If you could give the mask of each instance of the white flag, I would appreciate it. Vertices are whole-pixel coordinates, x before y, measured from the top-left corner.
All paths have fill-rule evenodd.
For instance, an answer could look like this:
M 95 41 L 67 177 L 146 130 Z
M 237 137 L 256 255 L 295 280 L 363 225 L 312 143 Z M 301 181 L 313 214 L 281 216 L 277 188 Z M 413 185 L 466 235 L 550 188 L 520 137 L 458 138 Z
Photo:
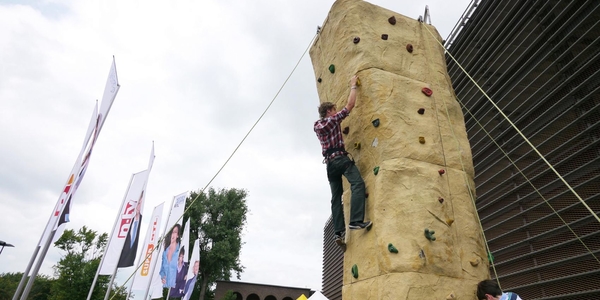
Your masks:
M 40 246 L 43 246 L 53 230 L 59 226 L 59 219 L 63 218 L 68 222 L 69 218 L 69 214 L 64 214 L 63 210 L 70 203 L 75 191 L 78 186 L 75 185 L 76 182 L 81 182 L 81 179 L 77 180 L 79 176 L 82 165 L 81 161 L 84 153 L 95 129 L 97 122 L 98 104 L 96 103 L 84 140 L 82 147 L 61 194 L 57 202 L 50 218 L 44 231 L 42 239 L 40 241 Z M 62 235 L 62 230 L 64 230 L 64 226 L 60 226 L 60 232 L 57 232 L 54 236 L 54 241 Z
M 149 287 L 151 276 L 151 272 L 159 256 L 158 242 L 160 235 L 160 226 L 164 204 L 164 202 L 159 205 L 160 206 L 155 207 L 150 221 L 143 246 L 140 253 L 140 261 L 138 264 L 139 268 L 137 268 L 131 289 L 134 290 L 145 290 Z
M 99 274 L 102 275 L 111 275 L 120 264 L 125 264 L 132 267 L 135 258 L 135 253 L 137 253 L 137 244 L 134 242 L 139 240 L 139 230 L 141 226 L 143 207 L 145 196 L 145 186 L 148 178 L 149 170 L 144 171 L 134 174 L 132 181 L 118 215 L 118 220 L 114 227 L 103 258 Z M 128 249 L 126 257 L 122 258 L 121 255 L 126 247 Z M 126 239 L 130 245 L 125 245 Z
M 198 278 L 199 271 L 201 268 L 200 262 L 199 243 L 199 239 L 195 240 L 193 249 L 190 261 L 188 273 L 186 277 L 187 279 L 185 284 L 183 293 L 182 300 L 189 300 L 193 291 Z

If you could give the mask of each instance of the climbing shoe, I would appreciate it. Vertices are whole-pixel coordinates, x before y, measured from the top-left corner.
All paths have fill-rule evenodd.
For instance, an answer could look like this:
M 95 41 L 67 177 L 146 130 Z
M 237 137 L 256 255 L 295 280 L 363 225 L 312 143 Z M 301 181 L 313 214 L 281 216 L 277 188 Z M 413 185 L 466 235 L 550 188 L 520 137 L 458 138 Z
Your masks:
M 370 229 L 371 225 L 372 227 L 372 222 L 370 221 L 366 221 L 368 222 L 354 222 L 349 224 L 349 229 L 354 229 L 352 230 L 361 229 Z
M 341 246 L 345 245 L 345 231 L 342 232 L 338 233 L 337 232 L 334 236 L 335 243 Z

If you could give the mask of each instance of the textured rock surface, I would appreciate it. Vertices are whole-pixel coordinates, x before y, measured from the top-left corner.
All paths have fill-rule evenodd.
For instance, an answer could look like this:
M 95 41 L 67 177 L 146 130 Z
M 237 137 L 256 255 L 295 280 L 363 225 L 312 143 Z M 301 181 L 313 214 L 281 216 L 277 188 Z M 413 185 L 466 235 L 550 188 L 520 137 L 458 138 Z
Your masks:
M 349 133 L 344 136 L 347 149 L 355 159 L 367 186 L 368 193 L 366 219 L 375 222 L 372 231 L 348 231 L 344 265 L 343 299 L 474 299 L 476 282 L 488 278 L 488 261 L 475 208 L 470 197 L 475 196 L 472 159 L 461 109 L 456 100 L 446 68 L 443 49 L 435 40 L 441 40 L 435 28 L 364 1 L 354 0 L 338 0 L 334 4 L 317 39 L 310 50 L 320 102 L 333 101 L 340 108 L 345 105 L 349 92 L 349 78 L 358 73 L 361 82 L 356 106 L 351 115 L 343 122 L 342 127 L 349 126 Z M 435 241 L 427 240 L 424 229 L 435 230 Z M 350 269 L 356 263 L 360 276 L 353 278 Z M 421 91 L 426 86 L 434 93 L 429 98 Z M 387 247 L 390 242 L 398 249 L 398 253 L 391 253 Z M 348 221 L 349 201 L 345 201 L 346 224 Z M 350 190 L 345 186 L 344 199 L 350 199 Z M 397 21 L 394 26 L 387 20 L 393 15 Z M 412 45 L 412 52 L 407 51 L 407 43 Z M 329 72 L 332 63 L 335 67 L 335 73 Z M 360 149 L 354 149 L 355 142 L 361 144 Z M 378 166 L 379 170 L 376 176 L 372 170 Z M 380 124 L 376 127 L 372 122 L 377 119 Z M 387 40 L 382 39 L 382 34 L 388 34 Z M 360 37 L 359 43 L 354 43 L 355 37 Z M 424 107 L 423 115 L 417 112 Z

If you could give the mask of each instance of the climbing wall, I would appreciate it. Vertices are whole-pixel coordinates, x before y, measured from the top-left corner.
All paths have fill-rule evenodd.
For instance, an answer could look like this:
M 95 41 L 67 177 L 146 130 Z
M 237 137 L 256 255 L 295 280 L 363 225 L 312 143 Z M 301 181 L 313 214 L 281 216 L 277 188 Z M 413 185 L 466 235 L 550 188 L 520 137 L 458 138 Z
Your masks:
M 358 90 L 357 106 L 342 124 L 347 149 L 355 159 L 367 186 L 366 219 L 375 222 L 371 230 L 347 231 L 347 248 L 344 258 L 343 299 L 475 299 L 476 283 L 488 277 L 488 260 L 474 204 L 473 164 L 462 113 L 454 94 L 446 68 L 443 49 L 435 40 L 441 40 L 435 28 L 378 6 L 360 0 L 338 0 L 334 4 L 310 52 L 320 101 L 336 103 L 338 108 L 345 106 L 350 89 L 349 80 L 354 73 L 359 75 L 361 84 Z M 343 199 L 346 221 L 348 225 L 350 190 L 346 183 Z

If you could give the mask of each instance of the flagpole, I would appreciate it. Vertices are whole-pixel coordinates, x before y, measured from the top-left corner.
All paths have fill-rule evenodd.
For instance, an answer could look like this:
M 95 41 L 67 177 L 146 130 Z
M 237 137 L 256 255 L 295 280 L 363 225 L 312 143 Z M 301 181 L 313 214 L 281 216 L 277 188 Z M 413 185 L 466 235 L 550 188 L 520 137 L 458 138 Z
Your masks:
M 115 266 L 115 269 L 112 275 L 111 274 L 111 279 L 107 288 L 107 292 L 106 292 L 104 300 L 108 300 L 108 299 L 110 295 L 110 291 L 112 290 L 112 286 L 114 282 L 114 278 L 116 275 L 118 268 L 118 266 Z
M 29 293 L 34 283 L 36 277 L 43 262 L 49 248 L 50 244 L 51 244 L 55 234 L 56 230 L 52 230 L 48 237 L 48 238 L 40 256 L 40 257 L 37 262 L 26 286 L 20 299 L 21 300 L 27 300 L 28 296 Z M 55 220 L 58 221 L 58 219 Z M 39 250 L 39 245 L 38 248 Z
M 114 233 L 114 229 L 118 223 L 119 217 L 120 212 L 123 211 L 123 207 L 126 200 L 126 197 L 128 192 L 130 188 L 135 174 L 132 174 L 129 182 L 128 187 L 123 198 L 122 204 L 117 214 L 113 228 L 107 244 L 105 247 L 101 260 L 99 264 L 94 278 L 87 297 L 87 300 L 90 300 L 97 281 L 99 274 L 101 268 L 104 261 L 105 256 L 104 254 L 109 247 L 111 242 L 113 233 Z
M 144 299 L 148 299 L 148 294 L 151 287 L 153 277 L 155 273 L 156 266 L 158 262 L 158 257 L 162 257 L 160 251 L 164 251 L 162 246 L 164 239 L 166 235 L 167 226 L 169 225 L 169 221 L 176 196 L 174 196 L 170 207 L 169 213 L 166 220 L 164 228 L 163 233 L 162 239 L 158 239 L 161 244 L 160 246 L 159 244 L 159 253 L 157 254 L 157 258 L 154 263 L 152 268 L 151 277 L 148 286 L 146 290 L 146 295 L 145 293 Z

